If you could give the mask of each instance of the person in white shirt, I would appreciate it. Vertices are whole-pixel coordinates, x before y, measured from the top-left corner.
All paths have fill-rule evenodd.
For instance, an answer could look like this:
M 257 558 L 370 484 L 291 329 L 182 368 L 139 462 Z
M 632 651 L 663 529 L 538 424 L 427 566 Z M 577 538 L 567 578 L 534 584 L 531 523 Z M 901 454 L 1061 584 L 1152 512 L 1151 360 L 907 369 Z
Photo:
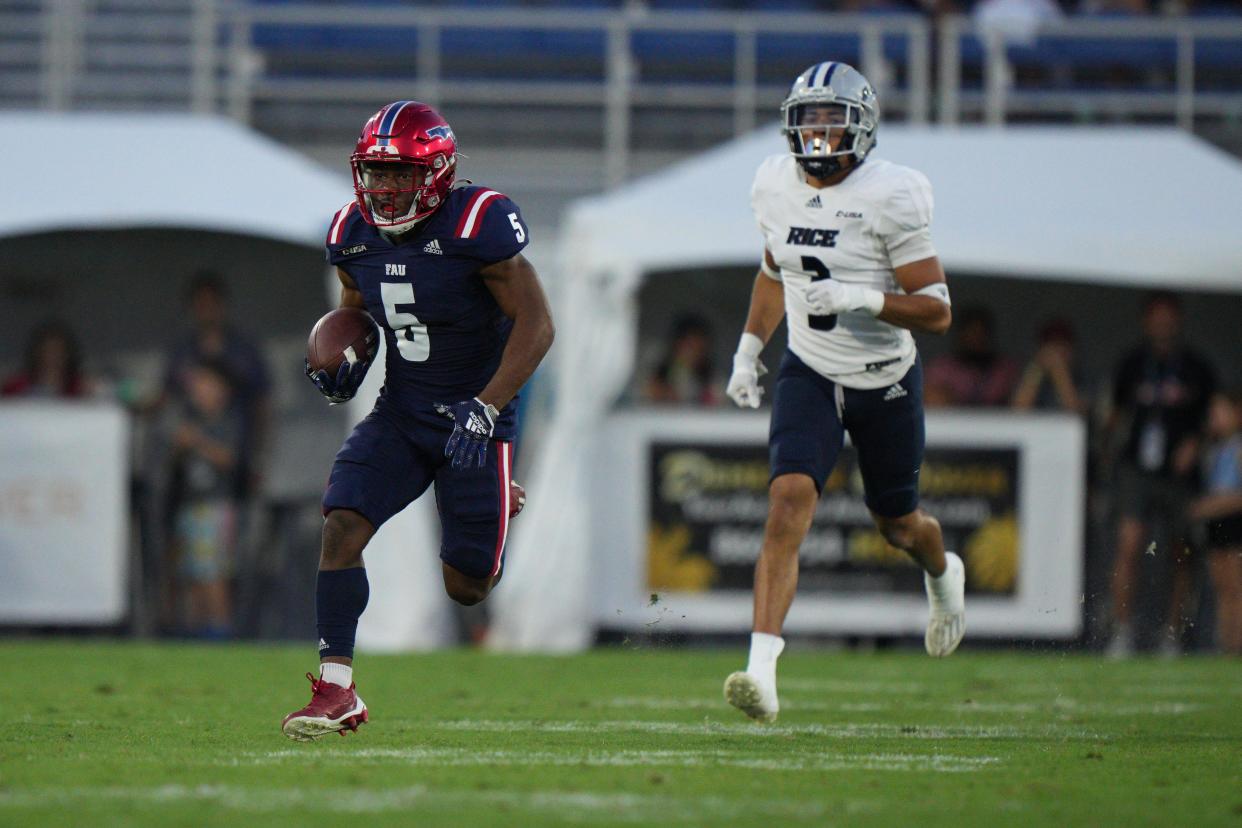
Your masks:
M 747 670 L 731 674 L 724 685 L 727 702 L 759 721 L 774 721 L 777 715 L 776 660 L 785 645 L 780 632 L 797 588 L 799 547 L 811 523 L 819 495 L 838 457 L 847 430 L 856 449 L 868 507 L 885 540 L 908 553 L 924 570 L 931 615 L 924 640 L 929 655 L 946 657 L 956 649 L 964 633 L 964 567 L 959 556 L 945 551 L 938 521 L 918 507 L 918 476 L 924 449 L 922 370 L 911 330 L 944 334 L 951 323 L 950 296 L 929 232 L 933 203 L 929 180 L 919 172 L 872 156 L 879 116 L 875 94 L 862 74 L 844 63 L 824 61 L 799 75 L 782 105 L 783 130 L 791 152 L 765 159 L 756 175 L 750 198 L 766 244 L 726 393 L 739 407 L 759 407 L 760 352 L 784 316 L 789 320 L 789 346 L 779 369 L 770 428 L 769 514 L 755 576 L 754 624 Z

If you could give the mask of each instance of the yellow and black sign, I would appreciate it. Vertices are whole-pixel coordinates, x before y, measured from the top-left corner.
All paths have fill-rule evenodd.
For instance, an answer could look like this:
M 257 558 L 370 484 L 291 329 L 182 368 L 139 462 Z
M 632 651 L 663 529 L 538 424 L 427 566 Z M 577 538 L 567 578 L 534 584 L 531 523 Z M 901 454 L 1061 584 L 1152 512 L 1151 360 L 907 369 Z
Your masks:
M 655 591 L 750 591 L 754 565 L 762 545 L 769 477 L 767 447 L 759 445 L 657 442 L 650 446 L 650 493 L 647 568 L 649 588 Z M 1019 474 L 1018 448 L 928 448 L 921 474 L 921 507 L 940 521 L 947 549 L 960 553 L 967 564 L 969 592 L 1012 595 L 1016 592 L 1019 564 L 1017 497 Z M 799 590 L 818 593 L 891 591 L 922 592 L 921 572 L 905 554 L 889 546 L 874 528 L 866 503 L 853 449 L 846 447 L 826 484 L 811 528 L 801 548 Z

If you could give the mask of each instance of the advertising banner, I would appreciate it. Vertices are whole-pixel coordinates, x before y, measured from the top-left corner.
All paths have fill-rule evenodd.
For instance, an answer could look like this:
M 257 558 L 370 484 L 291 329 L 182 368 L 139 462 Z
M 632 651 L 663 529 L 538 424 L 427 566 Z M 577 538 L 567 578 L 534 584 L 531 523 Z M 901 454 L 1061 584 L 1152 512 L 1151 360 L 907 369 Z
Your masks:
M 0 623 L 64 625 L 116 624 L 127 611 L 128 425 L 122 409 L 108 404 L 30 403 L 0 404 Z
M 589 502 L 594 536 L 592 602 L 599 627 L 632 631 L 746 632 L 751 626 L 753 569 L 762 546 L 768 502 L 767 416 L 761 413 L 690 410 L 677 417 L 651 410 L 616 413 L 598 436 Z M 947 549 L 958 553 L 966 563 L 968 636 L 1069 638 L 1081 631 L 1085 490 L 1085 426 L 1073 415 L 939 410 L 927 413 L 927 449 L 920 475 L 920 507 L 940 521 Z M 791 633 L 859 635 L 921 635 L 928 619 L 921 570 L 902 552 L 889 546 L 876 529 L 868 509 L 854 450 L 847 443 L 818 503 L 813 523 L 801 548 L 798 592 L 784 628 Z
M 650 503 L 648 516 L 647 585 L 650 590 L 683 592 L 749 590 L 762 541 L 767 508 L 768 464 L 766 446 L 713 443 L 676 443 L 656 441 L 649 446 Z M 921 474 L 922 506 L 940 521 L 947 549 L 958 551 L 967 564 L 969 592 L 1011 596 L 1016 588 L 1019 556 L 1017 510 L 1019 454 L 1016 448 L 932 448 L 928 450 Z M 922 573 L 906 554 L 889 546 L 876 529 L 866 505 L 855 452 L 847 446 L 826 483 L 812 525 L 801 547 L 799 591 L 826 595 L 877 592 L 923 594 Z

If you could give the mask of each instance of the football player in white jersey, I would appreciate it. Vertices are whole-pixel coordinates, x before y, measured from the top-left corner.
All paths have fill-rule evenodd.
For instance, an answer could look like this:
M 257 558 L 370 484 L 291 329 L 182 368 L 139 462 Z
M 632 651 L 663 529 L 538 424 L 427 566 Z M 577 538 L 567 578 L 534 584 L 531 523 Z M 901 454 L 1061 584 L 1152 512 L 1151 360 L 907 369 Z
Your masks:
M 724 687 L 727 701 L 759 721 L 774 721 L 777 715 L 776 660 L 785 645 L 780 631 L 796 591 L 799 547 L 810 526 L 820 492 L 834 465 L 847 430 L 856 449 L 868 507 L 886 541 L 908 553 L 923 569 L 931 614 L 924 641 L 931 656 L 952 654 L 964 634 L 964 568 L 959 556 L 945 551 L 938 521 L 918 508 L 918 475 L 923 455 L 922 371 L 911 330 L 943 334 L 952 320 L 946 280 L 929 235 L 933 196 L 925 175 L 872 156 L 879 116 L 873 88 L 859 72 L 844 63 L 826 62 L 808 68 L 795 81 L 782 106 L 783 129 L 791 152 L 765 159 L 753 180 L 752 206 L 766 243 L 726 393 L 741 407 L 759 407 L 760 352 L 784 315 L 788 320 L 789 344 L 777 378 L 770 432 L 769 514 L 755 576 L 754 624 L 747 670 L 729 675 Z

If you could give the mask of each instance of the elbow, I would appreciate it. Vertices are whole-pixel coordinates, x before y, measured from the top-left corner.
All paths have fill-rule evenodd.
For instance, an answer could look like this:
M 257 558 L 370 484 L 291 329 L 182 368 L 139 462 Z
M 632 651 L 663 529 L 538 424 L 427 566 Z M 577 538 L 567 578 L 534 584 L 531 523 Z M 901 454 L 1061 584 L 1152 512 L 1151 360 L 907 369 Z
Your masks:
M 947 333 L 951 326 L 952 320 L 952 314 L 950 306 L 946 305 L 942 305 L 942 310 L 931 323 L 928 329 L 928 331 L 937 335 L 943 335 Z
M 545 353 L 549 350 L 555 339 L 556 332 L 554 323 L 550 315 L 544 318 L 540 338 L 543 345 L 543 349 Z

